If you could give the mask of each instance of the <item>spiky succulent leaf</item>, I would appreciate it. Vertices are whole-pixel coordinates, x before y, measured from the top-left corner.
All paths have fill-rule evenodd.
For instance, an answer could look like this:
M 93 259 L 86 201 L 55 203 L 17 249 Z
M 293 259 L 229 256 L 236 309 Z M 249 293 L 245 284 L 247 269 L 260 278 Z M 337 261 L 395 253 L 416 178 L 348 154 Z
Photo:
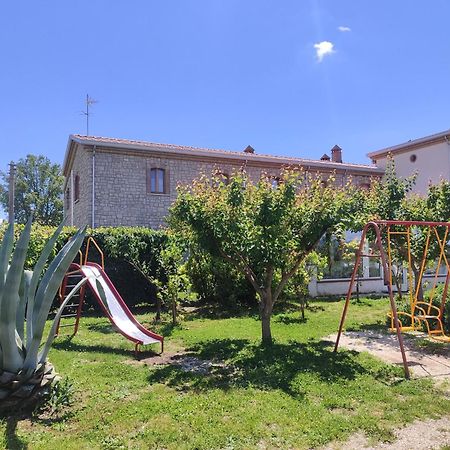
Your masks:
M 2 368 L 7 371 L 12 372 L 17 372 L 22 368 L 23 358 L 17 344 L 16 337 L 16 315 L 19 302 L 19 289 L 23 274 L 25 261 L 27 253 L 31 230 L 31 218 L 26 225 L 17 243 L 12 256 L 11 263 L 6 276 L 2 291 L 2 300 L 0 306 L 0 343 L 2 350 Z
M 56 330 L 60 319 L 62 314 L 65 307 L 68 303 L 79 290 L 88 280 L 88 278 L 83 278 L 70 292 L 60 306 L 53 320 L 51 329 L 48 336 L 45 344 L 38 357 L 38 364 L 42 364 L 45 363 L 46 358 L 53 342 L 56 336 Z
M 1 293 L 6 277 L 9 262 L 13 247 L 14 241 L 14 229 L 13 224 L 9 224 L 9 225 L 4 235 L 0 251 L 0 293 Z
M 27 308 L 27 341 L 31 341 L 33 322 L 32 317 L 34 309 L 34 302 L 37 288 L 41 275 L 57 241 L 57 240 L 60 235 L 63 228 L 64 222 L 58 226 L 58 227 L 50 238 L 46 243 L 37 262 L 33 270 L 33 274 L 28 291 Z
M 9 224 L 9 225 L 4 235 L 0 249 L 0 310 L 1 308 L 4 289 L 3 289 L 5 281 L 11 254 L 12 252 L 14 240 L 14 231 L 13 224 Z M 1 340 L 0 343 L 0 364 L 3 360 L 2 346 L 1 348 Z
M 22 342 L 24 341 L 25 322 L 26 308 L 27 304 L 28 292 L 33 273 L 28 270 L 24 270 L 19 290 L 19 303 L 17 307 L 16 318 L 16 329 L 19 336 Z
M 43 277 L 40 283 L 36 293 L 32 319 L 33 325 L 31 340 L 26 346 L 27 353 L 24 364 L 24 368 L 27 372 L 36 367 L 39 347 L 50 308 L 58 289 L 69 267 L 79 250 L 84 240 L 86 229 L 78 231 L 61 250 L 55 258 L 50 264 Z

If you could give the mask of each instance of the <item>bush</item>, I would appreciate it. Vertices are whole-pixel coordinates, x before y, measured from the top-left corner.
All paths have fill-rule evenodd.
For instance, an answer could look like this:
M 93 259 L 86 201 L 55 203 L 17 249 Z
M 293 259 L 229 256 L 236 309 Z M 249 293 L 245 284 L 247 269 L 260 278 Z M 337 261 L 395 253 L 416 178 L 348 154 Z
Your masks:
M 446 333 L 450 333 L 450 287 L 446 299 L 445 304 L 442 321 L 444 329 Z M 439 308 L 441 307 L 442 300 L 444 291 L 444 285 L 445 284 L 441 283 L 436 286 L 433 297 L 433 305 Z M 425 301 L 429 301 L 431 294 L 432 290 L 430 289 L 424 293 L 424 297 Z
M 196 251 L 191 254 L 187 264 L 187 273 L 191 280 L 193 289 L 198 295 L 200 301 L 209 302 L 222 304 L 228 307 L 236 305 L 242 305 L 253 306 L 257 304 L 254 290 L 246 278 L 231 265 L 200 251 Z
M 167 239 L 166 232 L 142 227 L 107 227 L 88 230 L 87 237 L 92 236 L 96 241 L 104 253 L 105 259 L 105 269 L 108 275 L 128 305 L 133 306 L 140 303 L 154 303 L 156 296 L 155 286 L 151 281 L 152 277 L 163 276 L 159 264 L 159 254 L 164 246 Z M 56 227 L 44 226 L 35 224 L 32 229 L 28 253 L 25 266 L 26 269 L 33 268 L 46 242 L 54 231 Z M 77 229 L 65 226 L 54 248 L 52 257 L 55 256 L 69 238 Z M 96 249 L 91 247 L 89 260 L 100 263 L 100 257 Z M 15 225 L 16 240 L 23 229 L 23 225 Z M 7 226 L 3 224 L 0 228 L 0 239 L 2 238 Z M 88 301 L 90 305 L 96 306 L 96 302 Z M 86 241 L 82 247 L 83 254 L 86 246 Z
M 92 236 L 104 253 L 105 270 L 117 289 L 128 305 L 132 307 L 141 304 L 154 304 L 156 300 L 156 287 L 153 280 L 157 279 L 163 284 L 167 282 L 167 277 L 161 263 L 161 253 L 168 243 L 168 236 L 166 231 L 140 227 L 101 227 L 88 230 L 87 237 Z M 191 254 L 186 265 L 186 272 L 191 281 L 193 290 L 201 301 L 223 304 L 227 306 L 240 305 L 257 305 L 254 290 L 245 278 L 232 266 L 197 250 Z M 26 268 L 33 268 L 46 242 L 56 228 L 35 224 L 32 228 L 29 252 L 27 256 Z M 76 229 L 72 227 L 65 227 L 62 232 L 55 246 L 54 253 L 56 254 Z M 92 245 L 89 254 L 89 261 L 100 263 L 100 255 Z M 97 303 L 87 294 L 88 305 L 97 309 Z M 16 238 L 23 229 L 23 225 L 16 225 Z M 0 240 L 7 228 L 3 224 L 0 228 Z M 84 255 L 86 247 L 86 241 L 81 248 Z

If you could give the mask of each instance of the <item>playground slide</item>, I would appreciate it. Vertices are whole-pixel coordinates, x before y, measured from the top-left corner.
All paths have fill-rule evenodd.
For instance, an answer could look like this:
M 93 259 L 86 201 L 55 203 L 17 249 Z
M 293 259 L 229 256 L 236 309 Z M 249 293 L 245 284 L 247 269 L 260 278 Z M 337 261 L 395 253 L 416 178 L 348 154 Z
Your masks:
M 88 283 L 98 302 L 109 319 L 117 328 L 120 333 L 128 339 L 134 342 L 137 350 L 140 345 L 151 344 L 159 342 L 161 345 L 161 351 L 163 351 L 163 337 L 144 328 L 135 318 L 125 303 L 109 278 L 102 268 L 97 264 L 89 262 L 81 266 L 81 270 L 88 279 Z M 102 300 L 97 283 L 99 283 L 104 292 L 105 301 Z

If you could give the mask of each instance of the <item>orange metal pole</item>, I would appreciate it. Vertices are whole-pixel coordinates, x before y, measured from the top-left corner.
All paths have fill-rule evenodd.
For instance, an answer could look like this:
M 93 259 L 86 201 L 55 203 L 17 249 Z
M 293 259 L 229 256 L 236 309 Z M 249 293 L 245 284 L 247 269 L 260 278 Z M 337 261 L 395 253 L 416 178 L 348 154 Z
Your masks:
M 383 269 L 385 282 L 388 288 L 388 292 L 390 300 L 391 309 L 394 319 L 394 323 L 396 330 L 404 368 L 405 378 L 410 379 L 410 374 L 404 346 L 400 323 L 398 317 L 397 311 L 392 289 L 392 284 L 390 281 L 388 270 L 388 266 L 383 248 L 379 226 L 377 222 L 369 222 L 363 229 L 360 245 L 356 257 L 356 263 L 352 275 L 345 303 L 340 322 L 339 329 L 334 349 L 335 353 L 337 351 L 347 313 L 352 291 L 354 285 L 364 243 L 368 228 L 372 226 L 376 234 L 376 241 L 380 254 L 381 261 Z
M 369 224 L 366 224 L 363 230 L 361 238 L 359 247 L 356 254 L 356 259 L 349 286 L 345 302 L 343 311 L 341 316 L 337 338 L 335 343 L 334 352 L 337 352 L 338 347 L 346 317 L 353 288 L 354 286 L 358 270 L 361 259 L 361 254 L 364 247 L 365 239 L 367 231 Z

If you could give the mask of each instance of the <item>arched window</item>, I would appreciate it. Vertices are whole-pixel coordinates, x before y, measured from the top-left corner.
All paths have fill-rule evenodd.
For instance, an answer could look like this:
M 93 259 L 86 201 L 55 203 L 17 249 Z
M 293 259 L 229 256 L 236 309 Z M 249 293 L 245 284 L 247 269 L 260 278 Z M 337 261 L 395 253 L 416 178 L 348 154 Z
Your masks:
M 161 168 L 151 168 L 148 172 L 148 191 L 151 193 L 158 193 L 160 194 L 167 193 L 166 170 Z

